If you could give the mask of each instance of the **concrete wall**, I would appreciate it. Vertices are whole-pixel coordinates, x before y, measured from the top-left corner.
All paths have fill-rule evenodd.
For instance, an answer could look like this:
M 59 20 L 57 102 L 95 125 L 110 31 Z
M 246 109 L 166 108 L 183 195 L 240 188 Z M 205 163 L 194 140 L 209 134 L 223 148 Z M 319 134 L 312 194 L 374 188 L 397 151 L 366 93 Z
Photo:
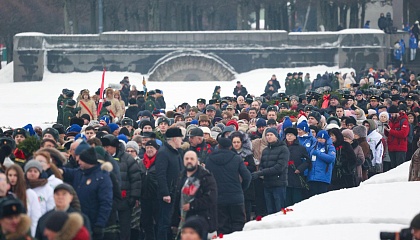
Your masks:
M 297 67 L 323 65 L 345 67 L 353 67 L 358 70 L 370 67 L 386 67 L 391 49 L 391 36 L 380 32 L 362 30 L 358 31 L 314 33 L 288 33 L 284 31 L 232 31 L 210 32 L 164 32 L 104 33 L 100 35 L 48 35 L 33 33 L 17 34 L 14 39 L 14 81 L 42 81 L 44 66 L 51 72 L 58 73 L 100 71 L 105 66 L 111 71 L 126 71 L 139 72 L 146 74 L 155 66 L 155 71 L 160 71 L 159 67 L 154 64 L 159 61 L 166 58 L 176 51 L 198 51 L 205 55 L 214 55 L 232 67 L 234 72 L 240 73 L 260 68 Z M 216 76 L 209 74 L 216 65 L 203 70 L 203 61 L 195 66 L 193 61 L 184 66 L 182 61 L 172 61 L 173 66 L 166 65 L 165 69 L 182 69 L 182 73 L 178 75 L 181 79 L 192 74 L 197 74 L 197 70 L 203 71 L 200 77 L 191 79 L 206 79 Z M 230 80 L 230 74 L 220 74 L 227 77 L 218 80 Z M 166 76 L 164 72 L 158 76 Z M 191 69 L 191 73 L 186 70 Z

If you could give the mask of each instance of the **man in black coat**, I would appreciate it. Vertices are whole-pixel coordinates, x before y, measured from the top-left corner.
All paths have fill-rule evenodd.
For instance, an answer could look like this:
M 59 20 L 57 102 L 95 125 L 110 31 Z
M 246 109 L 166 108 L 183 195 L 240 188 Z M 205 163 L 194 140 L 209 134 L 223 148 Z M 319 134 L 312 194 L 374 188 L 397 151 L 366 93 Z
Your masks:
M 138 120 L 137 117 L 137 115 L 140 110 L 140 108 L 137 103 L 136 99 L 132 98 L 128 100 L 129 104 L 130 104 L 125 113 L 125 117 L 127 117 L 133 120 L 133 122 Z
M 241 96 L 245 97 L 248 93 L 246 88 L 242 85 L 240 81 L 237 81 L 237 84 L 235 88 L 234 89 L 233 94 L 237 97 Z
M 288 178 L 287 179 L 288 169 L 288 162 L 290 153 L 285 143 L 279 140 L 279 136 L 277 130 L 274 128 L 267 128 L 265 135 L 269 145 L 263 150 L 260 165 L 259 171 L 252 173 L 252 178 L 256 179 L 260 177 L 264 177 L 263 181 L 264 187 L 264 192 L 268 214 L 279 212 L 282 208 L 286 207 L 285 203 L 286 197 L 286 190 Z
M 217 184 L 218 194 L 217 209 L 218 207 L 218 233 L 227 234 L 237 231 L 242 231 L 245 222 L 244 199 L 244 191 L 249 187 L 251 180 L 251 175 L 240 156 L 231 150 L 232 146 L 231 139 L 220 137 L 218 141 L 219 143 L 219 149 L 210 154 L 205 167 L 213 174 Z
M 175 205 L 174 212 L 172 216 L 172 226 L 174 229 L 178 229 L 183 211 L 187 220 L 190 216 L 200 216 L 206 219 L 208 226 L 206 227 L 209 233 L 215 233 L 217 229 L 217 187 L 216 182 L 213 176 L 210 172 L 199 165 L 198 157 L 196 153 L 190 150 L 184 154 L 184 164 L 185 170 L 179 175 L 175 195 Z M 197 183 L 199 184 L 197 192 L 187 194 L 186 191 L 191 184 L 187 184 L 187 181 L 192 184 Z
M 384 15 L 384 13 L 382 13 L 381 12 L 380 17 L 378 20 L 378 25 L 379 29 L 385 31 L 387 27 L 387 20 Z
M 170 228 L 171 228 L 171 218 L 172 214 L 174 193 L 171 191 L 175 188 L 177 177 L 183 168 L 182 157 L 178 149 L 181 147 L 183 135 L 180 128 L 170 128 L 166 131 L 165 136 L 167 141 L 163 143 L 158 152 L 156 158 L 156 173 L 158 185 L 158 191 L 157 195 L 159 204 L 158 228 L 157 239 L 162 240 L 172 239 Z
M 114 135 L 108 134 L 101 138 L 102 144 L 107 153 L 108 153 L 117 161 L 120 168 L 121 182 L 121 192 L 122 200 L 118 207 L 118 211 L 120 227 L 120 239 L 130 239 L 131 219 L 132 210 L 134 206 L 139 206 L 139 203 L 141 191 L 141 176 L 140 167 L 137 161 L 129 154 L 125 152 L 125 146 Z

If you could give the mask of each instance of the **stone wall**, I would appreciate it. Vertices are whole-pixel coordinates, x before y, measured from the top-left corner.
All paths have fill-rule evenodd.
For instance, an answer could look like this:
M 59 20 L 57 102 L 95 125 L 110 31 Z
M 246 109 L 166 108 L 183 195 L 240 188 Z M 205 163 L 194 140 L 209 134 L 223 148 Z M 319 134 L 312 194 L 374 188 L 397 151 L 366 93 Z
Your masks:
M 99 35 L 48 35 L 37 33 L 26 33 L 16 35 L 14 39 L 14 81 L 42 81 L 44 68 L 53 73 L 86 72 L 97 70 L 101 71 L 105 65 L 109 71 L 124 71 L 139 72 L 143 74 L 150 73 L 151 81 L 190 80 L 213 80 L 228 81 L 233 79 L 235 74 L 261 68 L 298 67 L 322 65 L 345 67 L 352 67 L 358 70 L 371 67 L 386 67 L 390 59 L 391 47 L 394 39 L 407 36 L 400 36 L 387 35 L 379 31 L 359 29 L 361 31 L 349 31 L 316 33 L 288 33 L 284 31 L 232 31 L 210 32 L 135 32 L 131 33 L 121 32 L 104 33 Z M 185 57 L 186 53 L 198 53 L 193 57 Z M 177 56 L 173 53 L 184 53 Z

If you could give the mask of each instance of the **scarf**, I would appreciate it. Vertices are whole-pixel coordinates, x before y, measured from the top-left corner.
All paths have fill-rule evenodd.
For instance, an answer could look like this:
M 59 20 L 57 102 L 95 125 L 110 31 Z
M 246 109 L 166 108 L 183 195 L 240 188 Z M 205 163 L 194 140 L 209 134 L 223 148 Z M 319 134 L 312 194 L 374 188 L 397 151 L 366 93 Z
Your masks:
M 155 161 L 156 157 L 156 155 L 155 155 L 151 158 L 148 157 L 146 153 L 144 155 L 143 163 L 146 168 L 147 169 L 148 169 L 152 166 Z
M 38 179 L 32 180 L 28 180 L 28 184 L 31 189 L 46 185 L 48 183 L 48 179 L 42 178 Z

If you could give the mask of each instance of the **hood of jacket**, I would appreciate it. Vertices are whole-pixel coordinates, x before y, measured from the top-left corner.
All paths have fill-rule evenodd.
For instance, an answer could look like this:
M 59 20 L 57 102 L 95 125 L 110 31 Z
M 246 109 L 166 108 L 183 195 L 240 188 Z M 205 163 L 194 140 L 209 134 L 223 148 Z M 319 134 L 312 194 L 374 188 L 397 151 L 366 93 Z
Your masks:
M 369 125 L 369 131 L 372 131 L 377 129 L 377 127 L 376 122 L 372 119 L 368 119 L 363 122 L 367 122 Z

